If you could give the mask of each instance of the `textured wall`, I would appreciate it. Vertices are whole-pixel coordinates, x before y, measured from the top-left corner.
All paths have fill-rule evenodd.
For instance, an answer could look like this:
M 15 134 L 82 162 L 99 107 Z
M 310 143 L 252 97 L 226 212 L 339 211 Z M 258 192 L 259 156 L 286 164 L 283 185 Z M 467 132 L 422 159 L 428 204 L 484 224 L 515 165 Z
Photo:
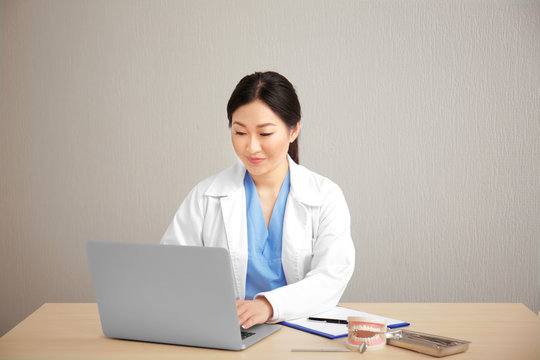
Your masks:
M 296 85 L 303 108 L 304 120 L 300 146 L 302 164 L 340 183 L 346 195 L 352 215 L 352 231 L 358 254 L 356 272 L 343 299 L 347 301 L 413 302 L 521 302 L 538 312 L 540 210 L 540 6 L 538 2 L 348 1 L 9 1 L 2 2 L 1 39 L 0 166 L 0 335 L 46 301 L 94 301 L 84 248 L 86 240 L 158 242 L 180 202 L 195 183 L 235 161 L 227 127 L 225 104 L 239 78 L 256 70 L 278 70 Z

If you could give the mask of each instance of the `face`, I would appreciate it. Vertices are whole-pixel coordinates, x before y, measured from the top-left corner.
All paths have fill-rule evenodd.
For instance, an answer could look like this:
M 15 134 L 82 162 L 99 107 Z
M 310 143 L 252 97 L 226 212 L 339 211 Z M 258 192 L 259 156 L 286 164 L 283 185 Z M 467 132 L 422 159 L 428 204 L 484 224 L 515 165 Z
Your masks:
M 231 130 L 232 141 L 235 152 L 244 164 L 252 177 L 261 176 L 269 176 L 288 168 L 287 155 L 289 144 L 297 138 L 300 127 L 300 123 L 293 129 L 289 129 L 285 122 L 279 118 L 263 101 L 256 100 L 238 108 L 232 115 Z

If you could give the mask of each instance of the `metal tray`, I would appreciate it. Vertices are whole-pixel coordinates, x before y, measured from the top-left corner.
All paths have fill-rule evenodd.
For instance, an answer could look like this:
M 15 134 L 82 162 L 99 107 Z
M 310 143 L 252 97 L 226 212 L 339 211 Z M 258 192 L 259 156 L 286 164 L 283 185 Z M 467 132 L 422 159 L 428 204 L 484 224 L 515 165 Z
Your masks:
M 442 357 L 466 351 L 468 349 L 470 342 L 462 340 L 408 330 L 398 329 L 400 330 L 392 330 L 387 332 L 387 344 L 407 349 L 436 357 Z

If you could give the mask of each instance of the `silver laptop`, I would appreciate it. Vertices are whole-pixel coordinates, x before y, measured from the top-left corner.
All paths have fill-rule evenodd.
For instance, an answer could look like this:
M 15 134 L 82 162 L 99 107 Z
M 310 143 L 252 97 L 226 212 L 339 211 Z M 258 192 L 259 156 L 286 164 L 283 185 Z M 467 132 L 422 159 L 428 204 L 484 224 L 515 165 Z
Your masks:
M 212 348 L 234 350 L 242 350 L 280 329 L 280 325 L 261 324 L 245 330 L 239 326 L 236 308 L 236 299 L 230 259 L 228 251 L 222 248 L 199 247 L 133 243 L 87 242 L 88 258 L 104 336 L 115 338 Z

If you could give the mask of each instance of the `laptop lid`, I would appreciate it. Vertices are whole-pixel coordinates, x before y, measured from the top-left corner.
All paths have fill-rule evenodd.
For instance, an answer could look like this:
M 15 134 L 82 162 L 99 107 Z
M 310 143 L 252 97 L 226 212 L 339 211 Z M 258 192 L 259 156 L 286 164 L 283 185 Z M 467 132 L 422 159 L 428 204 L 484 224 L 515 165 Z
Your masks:
M 225 249 L 219 248 L 133 243 L 88 242 L 87 247 L 88 258 L 97 302 L 104 335 L 108 337 L 135 340 L 214 348 L 236 350 L 244 349 L 279 329 L 276 325 L 259 325 L 246 330 L 253 334 L 243 342 L 237 316 L 235 292 L 229 252 Z

